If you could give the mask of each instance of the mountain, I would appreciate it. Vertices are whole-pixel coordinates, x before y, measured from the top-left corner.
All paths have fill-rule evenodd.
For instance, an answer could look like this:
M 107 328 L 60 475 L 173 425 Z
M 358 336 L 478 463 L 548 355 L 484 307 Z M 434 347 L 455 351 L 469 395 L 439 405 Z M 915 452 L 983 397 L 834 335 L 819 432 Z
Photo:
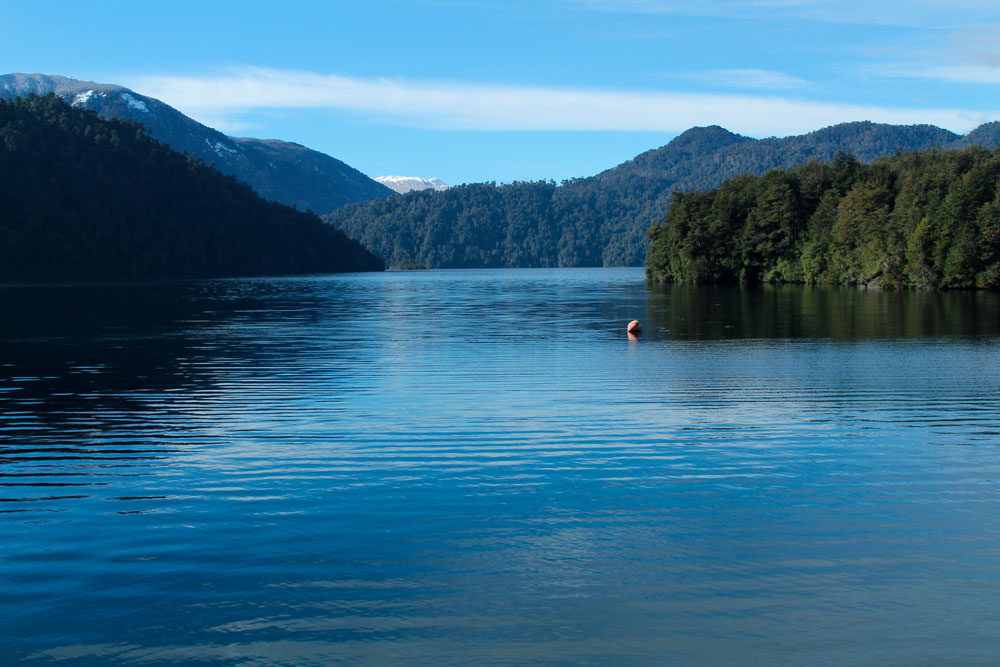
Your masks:
M 1000 145 L 1000 121 L 994 121 L 983 124 L 966 135 L 948 145 L 952 148 L 959 148 L 971 146 L 978 146 L 990 148 Z
M 921 150 L 935 146 L 950 146 L 963 138 L 959 135 L 931 125 L 900 126 L 867 122 L 852 122 L 829 127 L 803 135 L 759 140 L 735 134 L 717 126 L 690 129 L 659 149 L 648 151 L 627 162 L 593 177 L 605 185 L 622 184 L 644 178 L 657 185 L 670 184 L 672 190 L 686 191 L 718 186 L 727 179 L 746 173 L 759 174 L 773 168 L 790 167 L 813 160 L 828 161 L 841 152 L 850 153 L 863 163 L 898 151 Z
M 156 99 L 142 95 L 121 86 L 83 81 L 65 77 L 36 74 L 8 74 L 0 76 L 0 98 L 22 97 L 31 93 L 42 95 L 53 93 L 76 107 L 92 110 L 105 118 L 122 118 L 139 122 L 150 128 L 153 137 L 174 149 L 199 157 L 254 188 L 262 197 L 319 213 L 327 213 L 350 203 L 391 196 L 392 191 L 342 162 L 322 153 L 289 142 L 229 137 L 190 118 Z
M 438 191 L 442 191 L 447 189 L 451 186 L 436 178 L 426 178 L 407 176 L 388 175 L 376 177 L 375 180 L 396 192 L 402 194 L 413 191 L 417 191 L 430 189 Z
M 372 254 L 312 214 L 261 198 L 250 187 L 190 156 L 180 154 L 149 136 L 147 127 L 125 119 L 106 119 L 51 95 L 0 100 L 0 264 L 0 281 L 35 282 L 264 275 L 382 270 L 385 265 Z M 114 92 L 122 103 L 137 105 L 145 101 Z
M 903 151 L 976 145 L 992 148 L 1000 141 L 1000 123 L 989 123 L 963 136 L 929 125 L 900 126 L 853 121 L 802 135 L 758 140 L 736 134 L 717 126 L 691 128 L 665 145 L 592 177 L 569 180 L 558 186 L 551 182 L 459 185 L 443 192 L 416 192 L 400 197 L 351 205 L 326 216 L 328 220 L 393 264 L 411 260 L 430 267 L 491 266 L 559 266 L 642 265 L 649 242 L 645 234 L 650 225 L 659 224 L 669 208 L 672 193 L 717 187 L 728 179 L 744 173 L 761 174 L 773 168 L 790 167 L 813 160 L 831 160 L 843 151 L 864 162 Z

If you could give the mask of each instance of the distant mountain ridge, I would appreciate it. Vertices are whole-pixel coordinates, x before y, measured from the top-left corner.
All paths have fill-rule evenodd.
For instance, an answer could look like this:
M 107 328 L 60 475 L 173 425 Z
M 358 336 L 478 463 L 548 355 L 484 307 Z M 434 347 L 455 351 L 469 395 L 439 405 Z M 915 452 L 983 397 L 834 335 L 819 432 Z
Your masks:
M 417 191 L 431 189 L 439 191 L 447 190 L 451 186 L 436 178 L 427 178 L 408 176 L 386 175 L 375 177 L 376 181 L 388 187 L 398 193 L 403 194 L 413 191 Z
M 862 121 L 840 124 L 802 135 L 779 138 L 756 139 L 739 135 L 717 126 L 691 128 L 658 149 L 647 151 L 622 164 L 591 177 L 574 179 L 557 186 L 551 182 L 461 185 L 442 192 L 423 191 L 392 199 L 350 205 L 325 218 L 376 252 L 390 264 L 413 260 L 429 267 L 518 266 L 642 266 L 648 246 L 647 229 L 661 221 L 668 210 L 672 193 L 713 188 L 742 173 L 761 174 L 774 168 L 795 166 L 812 160 L 829 161 L 843 151 L 865 163 L 898 152 L 979 145 L 991 149 L 1000 144 L 1000 122 L 986 123 L 964 136 L 930 125 L 899 126 Z
M 391 190 L 337 159 L 294 143 L 280 141 L 229 137 L 190 118 L 161 101 L 113 84 L 101 84 L 59 76 L 36 74 L 0 74 L 0 98 L 22 97 L 31 93 L 42 95 L 54 93 L 75 107 L 92 110 L 105 118 L 119 118 L 138 121 L 151 129 L 153 137 L 178 151 L 184 151 L 215 165 L 217 169 L 246 183 L 265 198 L 323 214 L 348 204 L 393 195 Z

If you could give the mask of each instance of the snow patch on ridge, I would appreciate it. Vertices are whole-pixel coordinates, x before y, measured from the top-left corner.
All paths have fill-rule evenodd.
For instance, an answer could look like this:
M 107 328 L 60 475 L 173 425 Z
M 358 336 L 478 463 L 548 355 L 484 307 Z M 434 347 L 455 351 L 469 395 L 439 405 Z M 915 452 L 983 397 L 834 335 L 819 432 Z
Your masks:
M 77 94 L 72 101 L 71 106 L 75 107 L 79 106 L 84 105 L 90 100 L 93 95 L 95 91 L 93 89 Z
M 221 157 L 225 154 L 232 155 L 237 154 L 237 149 L 232 148 L 218 141 L 213 143 L 206 137 L 205 142 L 211 150 Z
M 121 93 L 121 99 L 125 101 L 129 108 L 133 108 L 145 113 L 150 112 L 144 101 L 139 100 L 127 93 Z

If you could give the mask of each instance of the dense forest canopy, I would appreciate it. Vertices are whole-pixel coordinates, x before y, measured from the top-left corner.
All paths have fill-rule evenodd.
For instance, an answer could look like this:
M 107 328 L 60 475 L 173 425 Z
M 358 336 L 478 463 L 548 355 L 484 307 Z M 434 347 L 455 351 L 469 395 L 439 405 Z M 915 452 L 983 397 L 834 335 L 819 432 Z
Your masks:
M 424 191 L 351 205 L 324 218 L 370 248 L 392 265 L 410 261 L 432 268 L 562 266 L 641 265 L 647 254 L 646 230 L 666 214 L 672 193 L 717 187 L 727 179 L 743 173 L 762 173 L 776 167 L 790 167 L 812 159 L 831 160 L 841 151 L 852 153 L 863 163 L 899 151 L 974 144 L 995 147 L 1000 139 L 1000 123 L 986 124 L 964 137 L 930 125 L 898 126 L 863 122 L 842 124 L 800 136 L 756 140 L 714 126 L 688 130 L 663 147 L 642 154 L 623 164 L 589 178 L 574 179 L 557 186 L 552 182 L 520 182 L 498 186 L 492 183 L 457 186 L 443 192 Z
M 934 150 L 901 154 L 866 164 L 843 154 L 827 164 L 816 161 L 790 169 L 773 170 L 761 176 L 742 175 L 711 191 L 676 193 L 663 223 L 648 230 L 652 241 L 647 262 L 647 277 L 658 282 L 716 283 L 753 282 L 858 284 L 886 287 L 961 288 L 1000 288 L 1000 148 L 993 151 L 972 147 L 959 150 Z
M 251 188 L 195 159 L 178 153 L 149 137 L 147 128 L 128 120 L 104 120 L 91 111 L 73 108 L 57 96 L 32 96 L 0 102 L 0 281 L 94 280 L 255 275 L 371 270 L 384 269 L 382 261 L 314 215 L 261 199 Z

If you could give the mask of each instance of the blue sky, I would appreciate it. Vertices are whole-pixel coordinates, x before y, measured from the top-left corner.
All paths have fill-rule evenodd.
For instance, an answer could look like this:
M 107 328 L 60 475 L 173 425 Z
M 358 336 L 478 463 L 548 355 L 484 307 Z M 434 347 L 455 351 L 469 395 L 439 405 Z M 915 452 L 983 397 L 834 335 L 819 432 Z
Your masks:
M 568 178 L 593 174 L 665 143 L 689 126 L 716 124 L 749 136 L 787 136 L 851 120 L 934 124 L 962 133 L 1000 115 L 1000 3 L 963 0 L 945 2 L 832 0 L 462 0 L 267 2 L 256 1 L 84 2 L 0 0 L 0 71 L 57 74 L 132 87 L 231 135 L 292 140 L 333 155 L 370 175 L 396 174 L 438 177 L 450 183 Z

